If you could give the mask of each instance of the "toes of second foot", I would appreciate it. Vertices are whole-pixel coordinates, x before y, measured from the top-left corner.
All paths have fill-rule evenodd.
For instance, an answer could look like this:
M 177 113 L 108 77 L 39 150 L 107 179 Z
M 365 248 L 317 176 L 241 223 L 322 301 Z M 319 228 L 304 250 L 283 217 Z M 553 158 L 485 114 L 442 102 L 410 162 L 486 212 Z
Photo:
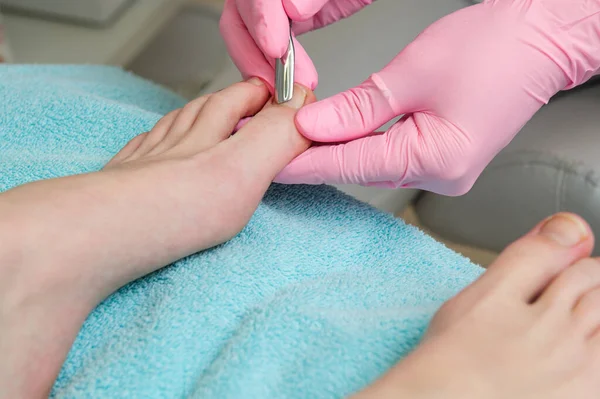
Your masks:
M 600 325 L 600 262 L 593 259 L 586 259 L 582 264 L 581 269 L 584 265 L 588 270 L 582 273 L 581 280 L 572 282 L 573 287 L 568 292 L 572 293 L 565 298 L 565 302 L 572 304 L 572 312 L 575 326 L 587 337 L 598 332 Z M 580 268 L 577 264 L 573 269 Z M 562 295 L 558 292 L 557 295 Z
M 528 234 L 508 247 L 489 268 L 488 279 L 494 280 L 516 296 L 527 301 L 532 301 L 540 295 L 557 276 L 579 260 L 589 256 L 593 247 L 593 235 L 588 225 L 580 218 L 573 214 L 558 214 L 543 222 Z M 568 276 L 568 278 L 576 278 L 578 272 L 573 272 L 574 276 Z
M 539 298 L 538 304 L 547 307 L 559 305 L 569 309 L 574 308 L 577 303 L 584 295 L 600 286 L 600 262 L 591 258 L 586 258 L 576 262 L 558 275 Z

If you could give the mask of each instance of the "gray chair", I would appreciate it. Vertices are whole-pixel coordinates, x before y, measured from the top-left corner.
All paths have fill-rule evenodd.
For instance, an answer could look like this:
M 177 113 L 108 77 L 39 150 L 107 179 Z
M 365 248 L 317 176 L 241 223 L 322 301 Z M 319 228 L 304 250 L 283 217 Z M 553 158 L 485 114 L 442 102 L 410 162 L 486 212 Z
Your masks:
M 600 176 L 596 168 L 600 166 L 600 111 L 600 85 L 595 80 L 578 89 L 559 95 L 539 111 L 512 142 L 496 158 L 484 171 L 470 192 L 463 196 L 454 198 L 425 193 L 416 201 L 417 214 L 424 225 L 449 240 L 499 252 L 508 244 L 526 232 L 535 224 L 551 214 L 562 211 L 573 211 L 585 218 L 597 232 L 600 227 Z M 596 255 L 600 254 L 600 249 L 596 249 Z

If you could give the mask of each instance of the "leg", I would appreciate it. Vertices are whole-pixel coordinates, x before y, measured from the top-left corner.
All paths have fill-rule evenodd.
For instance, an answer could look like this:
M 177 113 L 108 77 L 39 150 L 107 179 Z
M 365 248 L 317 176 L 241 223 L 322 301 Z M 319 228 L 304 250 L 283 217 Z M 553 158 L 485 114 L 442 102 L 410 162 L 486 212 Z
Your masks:
M 592 251 L 593 239 L 590 229 L 581 219 L 569 214 L 561 214 L 542 223 L 529 234 L 506 249 L 497 260 L 481 278 L 445 305 L 436 315 L 422 344 L 410 355 L 380 380 L 356 397 L 398 398 L 597 398 L 600 387 L 600 262 L 588 257 Z
M 89 313 L 100 301 L 125 284 L 185 256 L 223 242 L 237 234 L 249 220 L 275 175 L 310 144 L 294 128 L 295 109 L 303 105 L 307 92 L 297 89 L 294 100 L 284 106 L 267 106 L 261 111 L 268 99 L 268 90 L 261 84 L 240 83 L 218 93 L 196 100 L 178 112 L 167 115 L 153 130 L 134 140 L 101 172 L 27 184 L 0 195 L 0 302 L 0 398 L 38 397 L 47 395 L 81 325 Z M 257 116 L 233 137 L 228 137 L 238 121 L 258 112 Z

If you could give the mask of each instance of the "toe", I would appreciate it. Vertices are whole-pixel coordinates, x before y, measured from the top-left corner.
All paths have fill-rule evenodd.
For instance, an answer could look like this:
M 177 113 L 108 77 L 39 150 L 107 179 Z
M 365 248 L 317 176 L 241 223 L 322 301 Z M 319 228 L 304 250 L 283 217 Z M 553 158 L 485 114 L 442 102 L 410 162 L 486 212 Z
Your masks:
M 544 221 L 525 236 L 509 246 L 497 259 L 483 276 L 479 285 L 484 289 L 494 288 L 508 294 L 513 298 L 517 298 L 530 302 L 537 298 L 548 285 L 558 274 L 577 261 L 590 255 L 593 247 L 593 236 L 590 228 L 582 219 L 575 215 L 566 213 L 560 213 Z
M 589 297 L 595 298 L 591 293 L 600 286 L 600 262 L 594 259 L 586 258 L 577 262 L 559 274 L 549 286 L 544 291 L 536 302 L 536 306 L 544 308 L 560 308 L 577 313 L 581 311 L 588 312 Z
M 158 121 L 151 131 L 144 135 L 144 137 L 135 148 L 134 151 L 130 152 L 127 156 L 120 159 L 120 162 L 130 162 L 138 159 L 149 151 L 165 137 L 183 109 L 177 109 L 170 112 Z
M 127 158 L 135 152 L 144 141 L 148 135 L 148 131 L 135 137 L 130 141 L 105 165 L 104 169 L 107 169 L 113 166 L 120 164 L 123 160 Z
M 581 332 L 586 337 L 590 337 L 599 335 L 600 330 L 600 286 L 596 286 L 595 288 L 584 292 L 578 300 L 573 310 L 573 316 L 575 320 L 574 324 Z M 594 261 L 598 269 L 600 269 L 600 263 Z

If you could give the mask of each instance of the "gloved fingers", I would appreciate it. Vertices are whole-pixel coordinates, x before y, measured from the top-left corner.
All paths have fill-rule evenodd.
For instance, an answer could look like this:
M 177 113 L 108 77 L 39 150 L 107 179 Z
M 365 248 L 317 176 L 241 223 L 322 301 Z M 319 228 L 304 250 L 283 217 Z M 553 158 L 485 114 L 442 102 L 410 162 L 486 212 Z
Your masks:
M 476 178 L 486 165 L 486 158 L 478 159 L 477 155 L 473 155 L 471 144 L 465 134 L 438 117 L 424 113 L 419 113 L 404 117 L 384 133 L 371 135 L 342 144 L 317 146 L 312 147 L 292 161 L 276 178 L 276 182 L 292 184 L 357 184 L 393 188 L 417 188 L 445 195 L 460 195 L 466 193 L 472 186 Z
M 276 178 L 275 182 L 290 184 L 366 184 L 384 181 L 395 181 L 397 186 L 401 185 L 405 167 L 400 166 L 397 158 L 405 158 L 400 154 L 396 153 L 396 149 L 389 147 L 390 143 L 389 132 L 379 134 L 374 134 L 342 144 L 314 146 L 293 160 Z
M 260 78 L 270 86 L 270 91 L 273 92 L 274 80 L 274 60 L 268 61 L 262 52 L 257 46 L 247 29 L 236 7 L 235 0 L 226 0 L 223 13 L 220 22 L 220 31 L 224 39 L 228 52 L 237 68 L 239 69 L 244 80 L 255 76 Z
M 391 94 L 376 75 L 374 75 L 362 84 L 356 87 L 305 107 L 298 112 L 296 119 L 297 125 L 302 134 L 315 142 L 339 142 L 353 140 L 369 134 L 398 115 L 390 103 Z
M 226 0 L 227 11 L 223 13 L 220 24 L 221 33 L 224 38 L 228 51 L 234 63 L 241 73 L 243 78 L 247 79 L 254 76 L 260 78 L 266 83 L 273 94 L 275 73 L 275 59 L 267 59 L 254 41 L 236 8 L 233 0 Z M 294 38 L 296 58 L 295 81 L 300 84 L 313 90 L 317 87 L 318 75 L 315 67 L 307 53 L 298 41 Z M 284 34 L 288 46 L 289 30 Z
M 314 0 L 310 1 L 304 0 L 283 0 L 284 7 L 289 16 L 294 20 L 293 29 L 294 33 L 298 35 L 324 27 L 352 15 L 373 2 L 375 0 Z
M 288 46 L 289 30 L 289 21 L 281 0 L 235 0 L 240 15 L 252 38 L 264 54 L 269 58 L 279 58 L 283 56 Z
M 330 0 L 320 8 L 317 13 L 316 11 L 312 19 L 311 18 L 312 25 L 309 30 L 316 30 L 348 17 L 354 14 L 373 2 L 375 0 Z M 298 35 L 307 31 L 302 31 L 296 32 Z
M 294 21 L 305 21 L 309 19 L 319 12 L 330 0 L 282 0 L 285 11 L 290 18 Z M 341 0 L 346 2 L 349 0 Z

